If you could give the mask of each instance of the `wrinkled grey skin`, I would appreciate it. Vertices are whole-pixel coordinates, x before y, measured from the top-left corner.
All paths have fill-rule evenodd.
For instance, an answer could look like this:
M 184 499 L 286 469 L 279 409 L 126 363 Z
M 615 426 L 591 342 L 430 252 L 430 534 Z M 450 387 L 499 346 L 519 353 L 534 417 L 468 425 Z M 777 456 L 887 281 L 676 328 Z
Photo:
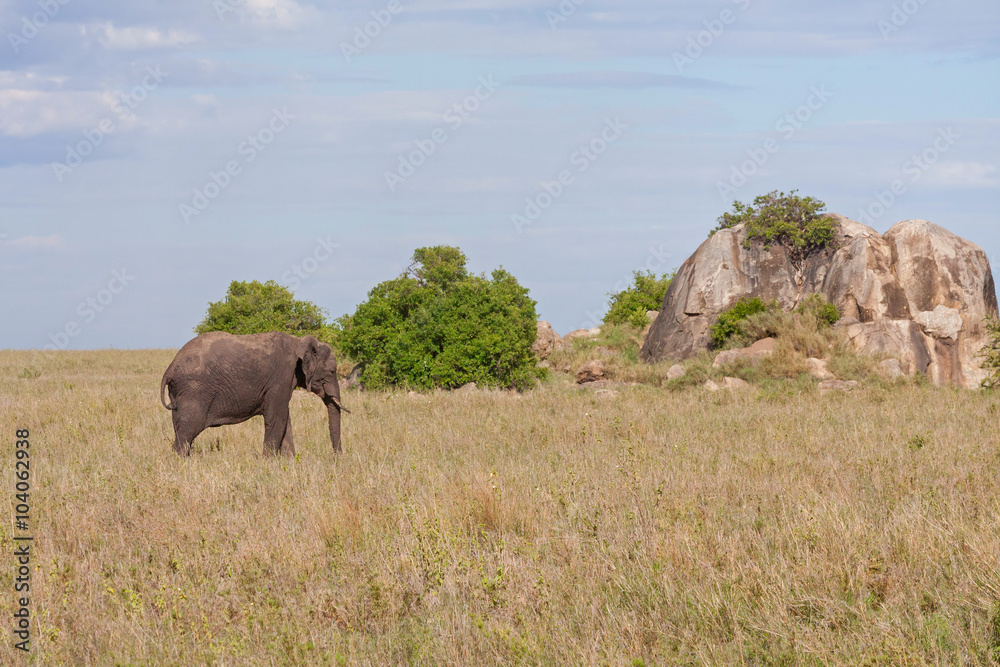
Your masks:
M 300 338 L 279 332 L 245 335 L 211 332 L 197 337 L 183 346 L 165 372 L 160 386 L 161 402 L 172 414 L 175 436 L 174 451 L 189 457 L 193 440 L 206 428 L 239 423 L 261 414 L 265 422 L 264 454 L 295 455 L 289 408 L 290 398 L 295 387 L 306 389 L 322 398 L 327 407 L 331 442 L 336 453 L 341 451 L 340 423 L 342 407 L 335 357 L 330 346 L 311 336 Z M 164 401 L 164 389 L 169 389 L 170 403 Z

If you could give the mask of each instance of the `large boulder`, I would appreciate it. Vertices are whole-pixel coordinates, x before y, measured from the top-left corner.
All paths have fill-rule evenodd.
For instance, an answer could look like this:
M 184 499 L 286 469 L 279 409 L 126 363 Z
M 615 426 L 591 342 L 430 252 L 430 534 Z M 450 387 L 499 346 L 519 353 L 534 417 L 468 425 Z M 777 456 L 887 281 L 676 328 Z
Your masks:
M 562 339 L 547 321 L 538 321 L 536 324 L 537 331 L 536 340 L 532 348 L 540 360 L 544 360 L 553 352 L 559 349 L 564 345 Z
M 976 245 L 953 234 L 940 226 L 924 220 L 911 220 L 895 224 L 884 236 L 893 246 L 896 273 L 905 292 L 912 318 L 921 328 L 929 356 L 927 374 L 935 384 L 953 383 L 963 386 L 978 386 L 987 374 L 981 367 L 976 355 L 987 341 L 983 318 L 997 316 L 998 308 L 995 285 L 987 255 Z
M 582 384 L 602 380 L 606 374 L 606 367 L 603 361 L 599 360 L 591 360 L 579 368 L 575 374 L 576 384 Z
M 828 214 L 839 223 L 835 239 L 829 247 L 798 259 L 778 244 L 767 248 L 757 241 L 745 248 L 746 233 L 742 225 L 715 233 L 679 268 L 641 350 L 645 361 L 682 360 L 708 348 L 710 327 L 721 313 L 743 297 L 759 297 L 767 301 L 777 300 L 782 308 L 791 309 L 810 293 L 823 293 L 841 312 L 847 335 L 858 351 L 897 359 L 906 373 L 924 372 L 937 384 L 951 383 L 968 387 L 976 387 L 984 376 L 975 355 L 985 345 L 984 316 L 998 314 L 994 282 L 987 257 L 980 247 L 922 219 L 899 222 L 883 235 L 862 224 L 836 214 Z

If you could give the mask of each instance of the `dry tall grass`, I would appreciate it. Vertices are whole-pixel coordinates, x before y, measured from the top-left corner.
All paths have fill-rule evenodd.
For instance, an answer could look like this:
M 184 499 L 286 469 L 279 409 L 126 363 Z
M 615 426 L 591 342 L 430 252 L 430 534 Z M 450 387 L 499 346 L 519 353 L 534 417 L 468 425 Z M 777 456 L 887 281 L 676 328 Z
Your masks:
M 35 664 L 553 664 L 989 664 L 1000 657 L 1000 401 L 994 393 L 872 384 L 855 393 L 820 396 L 808 386 L 738 394 L 636 387 L 604 398 L 553 383 L 523 396 L 495 393 L 404 395 L 345 393 L 344 455 L 332 454 L 321 403 L 297 391 L 292 416 L 301 460 L 264 460 L 260 421 L 205 432 L 187 461 L 172 454 L 169 415 L 158 403 L 158 381 L 173 353 L 166 351 L 58 353 L 0 352 L 0 430 L 11 445 L 15 428 L 32 429 L 36 553 L 32 607 Z M 0 617 L 11 623 L 12 558 L 0 568 Z M 13 447 L 6 446 L 2 489 L 11 498 Z M 10 630 L 5 627 L 0 662 L 14 664 Z M 10 551 L 10 521 L 3 521 L 1 542 Z

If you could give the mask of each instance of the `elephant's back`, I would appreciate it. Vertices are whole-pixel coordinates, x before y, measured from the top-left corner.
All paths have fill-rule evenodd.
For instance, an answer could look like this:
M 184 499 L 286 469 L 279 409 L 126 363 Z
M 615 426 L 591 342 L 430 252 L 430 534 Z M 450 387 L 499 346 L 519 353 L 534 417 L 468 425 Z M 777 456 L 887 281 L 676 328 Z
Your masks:
M 225 376 L 233 380 L 247 380 L 270 372 L 276 354 L 280 357 L 286 345 L 285 337 L 291 337 L 286 334 L 275 332 L 241 335 L 224 332 L 207 332 L 191 340 L 180 349 L 167 371 L 173 378 L 213 376 Z

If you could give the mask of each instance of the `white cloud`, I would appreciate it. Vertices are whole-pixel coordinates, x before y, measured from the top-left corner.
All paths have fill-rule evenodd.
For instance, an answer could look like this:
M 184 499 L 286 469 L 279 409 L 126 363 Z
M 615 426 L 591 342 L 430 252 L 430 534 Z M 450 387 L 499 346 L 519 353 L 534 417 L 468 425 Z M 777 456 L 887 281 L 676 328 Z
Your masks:
M 60 75 L 44 75 L 38 72 L 30 71 L 0 70 L 0 90 L 7 89 L 58 89 L 64 86 L 72 79 L 68 76 Z
M 173 48 L 197 41 L 198 37 L 190 32 L 182 30 L 170 30 L 165 32 L 156 28 L 135 26 L 123 28 L 116 28 L 113 24 L 109 23 L 101 27 L 102 34 L 99 38 L 101 43 L 108 49 L 125 50 L 135 50 Z
M 49 132 L 93 126 L 109 114 L 110 99 L 107 94 L 95 92 L 48 92 L 33 90 L 10 89 L 0 91 L 0 135 L 25 138 Z
M 991 188 L 1000 186 L 1000 175 L 995 165 L 979 162 L 942 162 L 927 172 L 925 178 L 928 183 L 943 187 L 970 188 Z
M 5 240 L 0 241 L 3 246 L 15 248 L 30 249 L 38 249 L 57 248 L 61 246 L 63 242 L 61 235 L 57 234 L 43 237 L 35 236 L 27 236 L 14 239 L 9 241 Z
M 246 0 L 246 7 L 254 22 L 265 25 L 284 29 L 288 29 L 296 27 L 315 14 L 313 7 L 303 7 L 293 0 Z

